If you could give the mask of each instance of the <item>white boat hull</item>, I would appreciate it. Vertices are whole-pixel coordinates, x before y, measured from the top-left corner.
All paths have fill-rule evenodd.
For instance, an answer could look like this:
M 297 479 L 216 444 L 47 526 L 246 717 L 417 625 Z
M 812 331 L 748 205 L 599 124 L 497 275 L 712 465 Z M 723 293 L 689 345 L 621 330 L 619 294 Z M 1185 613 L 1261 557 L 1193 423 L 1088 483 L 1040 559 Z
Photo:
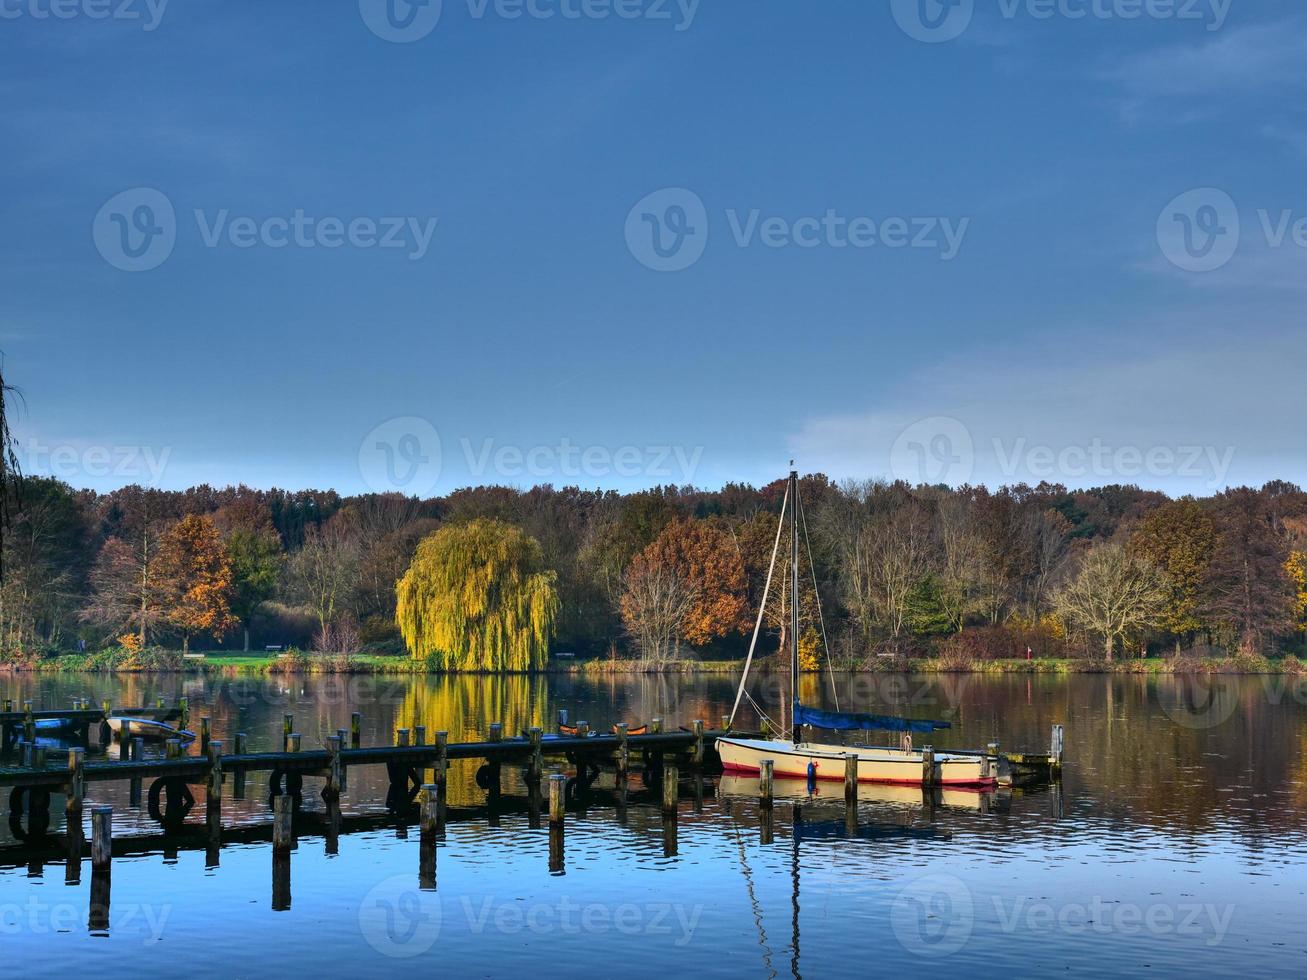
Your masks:
M 764 759 L 773 759 L 773 776 L 807 779 L 810 765 L 817 780 L 845 780 L 845 754 L 856 753 L 858 757 L 858 782 L 921 786 L 927 781 L 922 750 L 810 743 L 793 743 L 782 741 L 720 737 L 715 744 L 724 769 L 728 773 L 758 774 Z M 983 787 L 995 786 L 996 765 L 987 757 L 937 752 L 934 756 L 931 782 L 937 785 Z

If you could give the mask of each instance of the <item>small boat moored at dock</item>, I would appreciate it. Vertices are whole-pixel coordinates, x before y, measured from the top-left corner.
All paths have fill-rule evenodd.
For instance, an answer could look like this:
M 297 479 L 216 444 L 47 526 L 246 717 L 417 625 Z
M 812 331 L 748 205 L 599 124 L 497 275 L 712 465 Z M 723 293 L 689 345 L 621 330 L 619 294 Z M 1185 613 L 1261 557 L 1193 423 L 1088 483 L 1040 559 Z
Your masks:
M 195 735 L 189 731 L 176 729 L 164 723 L 149 719 L 111 716 L 105 722 L 117 738 L 124 741 L 134 737 L 142 738 L 148 741 L 166 741 L 170 739 L 179 739 L 183 741 L 194 741 Z
M 906 785 L 934 784 L 963 787 L 992 787 L 996 781 L 996 761 L 984 756 L 954 755 L 944 752 L 929 754 L 921 750 L 841 745 L 727 737 L 717 738 L 717 748 L 725 772 L 756 774 L 760 772 L 760 760 L 773 759 L 775 777 L 808 778 L 809 772 L 816 780 L 845 780 L 846 755 L 857 754 L 858 782 Z M 926 773 L 926 765 L 932 766 L 932 772 Z

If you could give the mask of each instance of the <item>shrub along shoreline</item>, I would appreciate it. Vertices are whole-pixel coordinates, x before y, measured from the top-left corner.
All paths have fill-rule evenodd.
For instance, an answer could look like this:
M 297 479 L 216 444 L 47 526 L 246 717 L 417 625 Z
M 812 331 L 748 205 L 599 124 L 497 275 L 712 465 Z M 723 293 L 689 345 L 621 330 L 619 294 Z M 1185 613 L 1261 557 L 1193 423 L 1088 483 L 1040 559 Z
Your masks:
M 73 674 L 151 674 L 190 673 L 242 676 L 359 674 L 409 676 L 469 673 L 436 668 L 426 662 L 390 655 L 366 654 L 313 654 L 294 651 L 284 655 L 268 654 L 215 653 L 200 659 L 183 659 L 180 653 L 152 650 L 150 654 L 108 651 L 94 654 L 71 654 L 0 665 L 0 673 Z M 1250 654 L 1239 654 L 1229 657 L 1202 657 L 1184 656 L 1102 660 L 1053 658 L 976 660 L 963 664 L 952 658 L 877 658 L 861 666 L 836 668 L 841 673 L 945 674 L 1135 674 L 1158 675 L 1208 674 L 1296 676 L 1307 672 L 1307 663 L 1292 655 L 1279 659 Z M 569 661 L 554 659 L 539 673 L 579 676 L 674 674 L 690 676 L 739 675 L 743 660 L 676 660 L 655 664 L 634 660 L 597 659 Z M 755 661 L 753 672 L 768 673 L 778 670 L 772 661 Z

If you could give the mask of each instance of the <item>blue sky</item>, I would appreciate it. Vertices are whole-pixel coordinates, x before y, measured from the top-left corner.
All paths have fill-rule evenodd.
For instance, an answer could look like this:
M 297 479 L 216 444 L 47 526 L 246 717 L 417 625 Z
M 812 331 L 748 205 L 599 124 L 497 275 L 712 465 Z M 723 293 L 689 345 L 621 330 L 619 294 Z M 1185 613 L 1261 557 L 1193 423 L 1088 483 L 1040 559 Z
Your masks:
M 1022 0 L 809 4 L 674 0 L 453 0 L 417 8 L 402 0 L 263 3 L 202 0 L 55 0 L 5 0 L 0 6 L 3 168 L 0 334 L 8 376 L 27 396 L 17 427 L 29 468 L 100 489 L 137 481 L 178 488 L 199 482 L 438 493 L 476 482 L 610 486 L 771 480 L 790 459 L 838 478 L 888 476 L 997 483 L 1050 478 L 1075 486 L 1128 481 L 1184 494 L 1281 477 L 1305 483 L 1302 304 L 1307 276 L 1307 11 L 1276 0 Z

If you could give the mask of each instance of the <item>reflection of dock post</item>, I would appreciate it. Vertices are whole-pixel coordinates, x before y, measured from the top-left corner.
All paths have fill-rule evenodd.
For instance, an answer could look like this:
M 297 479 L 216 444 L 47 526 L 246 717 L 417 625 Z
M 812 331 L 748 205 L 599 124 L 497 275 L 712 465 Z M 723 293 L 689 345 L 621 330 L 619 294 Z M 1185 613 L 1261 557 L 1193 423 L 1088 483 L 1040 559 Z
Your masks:
M 201 716 L 200 741 L 200 754 L 207 754 L 209 745 L 211 740 L 211 718 L 207 716 Z
M 851 835 L 856 834 L 858 821 L 858 770 L 859 758 L 856 753 L 845 753 L 845 771 L 844 782 L 846 813 L 846 830 Z
M 91 882 L 88 919 L 88 930 L 95 932 L 108 930 L 110 922 L 111 885 L 111 876 L 108 870 L 93 871 Z
M 770 810 L 773 805 L 774 783 L 774 759 L 762 759 L 759 764 L 759 802 L 761 809 Z
M 774 837 L 774 809 L 770 806 L 759 809 L 759 839 L 761 845 L 772 845 Z
M 440 825 L 440 801 L 438 787 L 434 784 L 426 784 L 423 788 L 420 813 L 420 853 L 419 886 L 421 890 L 432 891 L 436 890 L 437 842 Z
M 351 714 L 350 747 L 356 749 L 361 746 L 361 723 L 362 715 L 358 711 Z
M 663 841 L 663 854 L 665 858 L 676 857 L 678 853 L 678 827 L 675 812 L 668 813 L 664 812 L 662 821 Z
M 549 777 L 549 818 L 551 825 L 561 825 L 565 817 L 565 806 L 566 776 L 562 774 L 554 774 Z
M 551 823 L 549 830 L 549 870 L 551 874 L 559 875 L 565 873 L 564 828 L 563 823 Z
M 98 743 L 101 749 L 105 749 L 112 743 L 113 737 L 112 729 L 110 727 L 108 721 L 112 713 L 112 703 L 111 699 L 104 699 L 102 702 L 102 716 L 97 733 L 98 739 Z
M 291 859 L 289 851 L 281 853 L 274 850 L 273 859 L 272 908 L 273 912 L 289 911 L 292 905 L 291 886 Z

